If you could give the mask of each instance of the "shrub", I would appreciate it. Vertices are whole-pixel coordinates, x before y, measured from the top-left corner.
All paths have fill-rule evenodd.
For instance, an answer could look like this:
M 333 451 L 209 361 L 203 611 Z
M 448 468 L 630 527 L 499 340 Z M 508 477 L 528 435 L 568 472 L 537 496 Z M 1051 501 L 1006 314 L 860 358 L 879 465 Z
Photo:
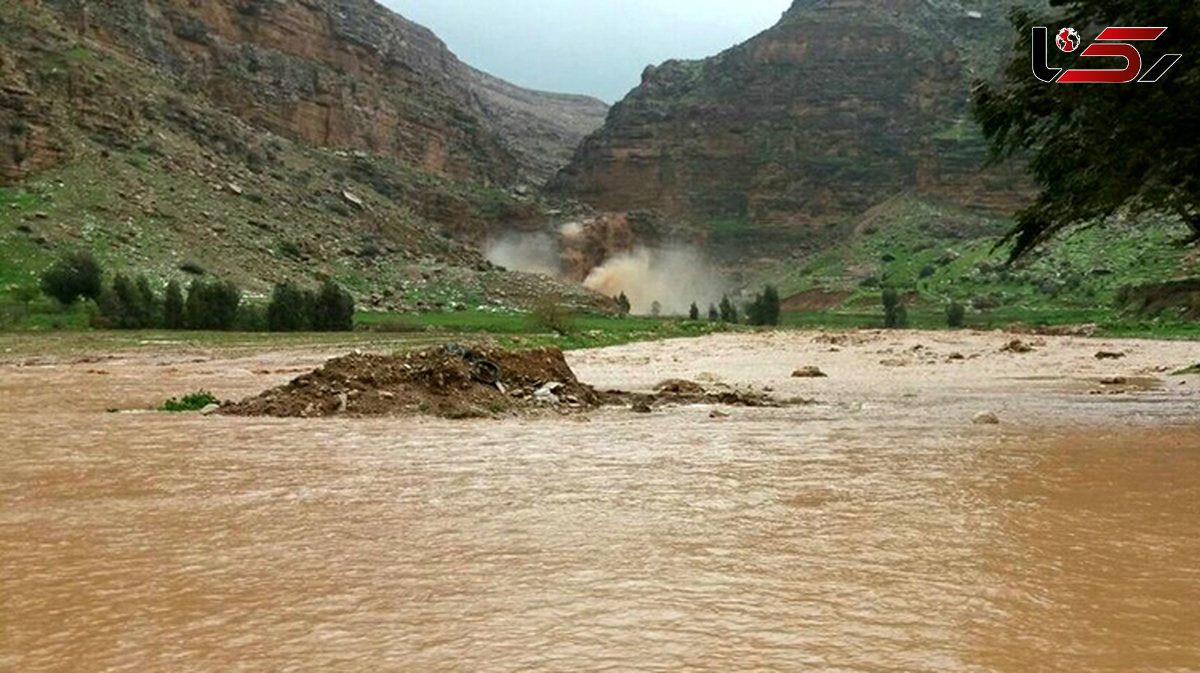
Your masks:
M 203 390 L 178 398 L 172 398 L 161 405 L 158 410 L 162 412 L 177 413 L 200 411 L 213 404 L 219 404 L 219 400 L 208 391 Z
M 700 318 L 700 311 L 698 305 L 694 302 L 690 305 L 689 314 L 689 319 L 693 321 L 698 321 Z
M 951 302 L 947 308 L 947 323 L 950 328 L 957 329 L 961 329 L 965 324 L 965 318 L 966 310 L 965 306 L 957 302 Z
M 300 245 L 294 241 L 282 241 L 277 244 L 277 251 L 284 256 L 297 260 L 302 260 L 304 256 L 303 250 Z
M 179 270 L 190 275 L 200 276 L 205 275 L 206 272 L 203 266 L 193 260 L 188 260 L 179 265 Z
M 573 331 L 574 323 L 574 317 L 570 309 L 564 304 L 559 296 L 554 294 L 547 294 L 539 298 L 533 307 L 530 316 L 538 326 L 548 329 L 562 335 L 568 335 Z
M 103 290 L 103 270 L 90 252 L 81 251 L 66 255 L 52 266 L 42 275 L 40 287 L 44 293 L 56 299 L 64 305 L 70 305 L 80 298 L 97 299 Z
M 42 293 L 39 288 L 31 285 L 22 285 L 13 289 L 11 293 L 13 300 L 22 305 L 27 312 L 29 304 L 38 298 Z

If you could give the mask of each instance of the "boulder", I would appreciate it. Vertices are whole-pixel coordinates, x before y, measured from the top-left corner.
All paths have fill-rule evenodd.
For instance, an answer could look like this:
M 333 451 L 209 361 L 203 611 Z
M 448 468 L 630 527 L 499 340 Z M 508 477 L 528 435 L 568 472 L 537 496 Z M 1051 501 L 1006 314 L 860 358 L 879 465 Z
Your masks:
M 816 366 L 807 366 L 796 370 L 792 375 L 793 378 L 826 378 L 829 376 Z
M 975 425 L 999 425 L 1001 422 L 998 416 L 992 412 L 980 412 L 974 416 L 972 423 Z

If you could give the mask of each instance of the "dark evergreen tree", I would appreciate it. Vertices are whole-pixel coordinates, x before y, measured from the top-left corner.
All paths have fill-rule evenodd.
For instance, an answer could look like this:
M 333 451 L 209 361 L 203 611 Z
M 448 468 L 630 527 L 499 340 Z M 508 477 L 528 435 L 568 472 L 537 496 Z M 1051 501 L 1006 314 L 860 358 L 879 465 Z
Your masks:
M 285 282 L 275 285 L 268 309 L 267 321 L 269 330 L 275 332 L 294 332 L 312 329 L 312 323 L 313 307 L 304 293 L 289 282 Z
M 163 325 L 166 329 L 175 330 L 184 329 L 184 300 L 181 287 L 178 281 L 172 279 L 166 288 L 163 306 Z
M 721 321 L 728 323 L 738 323 L 738 313 L 736 307 L 726 294 L 722 299 L 719 305 L 719 316 Z
M 190 284 L 185 303 L 185 321 L 187 328 L 195 330 L 230 330 L 235 324 L 241 297 L 240 291 L 231 283 L 214 280 L 208 281 L 199 278 Z
M 104 286 L 95 300 L 97 311 L 92 320 L 92 326 L 107 329 L 121 328 L 120 321 L 124 313 L 124 307 L 120 299 L 111 286 Z
M 143 275 L 139 275 L 135 282 L 141 302 L 141 328 L 151 328 L 162 327 L 162 308 L 158 298 L 148 278 Z
M 710 322 L 716 322 L 720 320 L 720 313 L 718 309 L 715 305 L 710 304 L 708 311 L 708 317 Z
M 616 299 L 618 307 L 622 315 L 628 315 L 632 309 L 630 300 L 624 292 L 621 292 L 619 296 Z
M 776 289 L 769 285 L 764 288 L 764 291 L 756 296 L 753 302 L 746 307 L 747 322 L 752 325 L 762 326 L 769 325 L 778 325 L 780 316 L 781 308 L 779 295 Z
M 777 289 L 771 285 L 767 285 L 764 289 L 761 301 L 761 307 L 763 322 L 764 325 L 776 326 L 780 324 L 781 310 L 781 300 Z
M 947 323 L 950 328 L 955 329 L 959 329 L 963 327 L 965 323 L 965 319 L 966 309 L 964 305 L 956 301 L 949 303 L 947 310 Z
M 326 332 L 345 331 L 352 331 L 355 303 L 352 295 L 343 289 L 335 282 L 331 280 L 326 280 L 316 298 L 315 307 L 313 311 L 313 330 Z
M 145 313 L 142 297 L 133 281 L 123 274 L 118 274 L 113 278 L 112 289 L 116 301 L 108 308 L 116 312 L 105 315 L 112 326 L 121 329 L 137 329 L 143 326 L 142 320 Z
M 700 310 L 697 304 L 693 302 L 690 307 L 689 312 L 689 319 L 693 321 L 698 321 L 700 318 Z
M 885 328 L 892 329 L 898 328 L 902 326 L 900 309 L 903 308 L 900 302 L 900 297 L 897 291 L 891 287 L 883 289 L 881 297 L 881 301 L 884 311 L 884 324 Z

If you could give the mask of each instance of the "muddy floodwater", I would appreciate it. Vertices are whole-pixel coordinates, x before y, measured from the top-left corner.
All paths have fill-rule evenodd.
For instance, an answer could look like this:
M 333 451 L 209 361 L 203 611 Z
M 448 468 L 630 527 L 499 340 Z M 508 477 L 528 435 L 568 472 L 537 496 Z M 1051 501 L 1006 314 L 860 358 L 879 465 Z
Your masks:
M 452 421 L 419 418 L 279 420 L 125 413 L 201 387 L 228 399 L 251 395 L 307 371 L 333 353 L 296 351 L 249 354 L 154 352 L 102 358 L 24 358 L 0 363 L 0 671 L 751 671 L 1200 672 L 1200 379 L 1169 374 L 1200 359 L 1197 344 L 1030 337 L 1031 353 L 1001 352 L 1009 338 L 993 334 L 791 334 L 726 336 L 569 354 L 579 378 L 606 388 L 644 389 L 669 376 L 763 386 L 813 403 L 774 409 L 679 407 L 644 415 L 610 408 L 585 416 Z M 818 366 L 828 379 L 791 378 L 802 366 Z M 995 414 L 999 426 L 972 423 L 983 412 Z

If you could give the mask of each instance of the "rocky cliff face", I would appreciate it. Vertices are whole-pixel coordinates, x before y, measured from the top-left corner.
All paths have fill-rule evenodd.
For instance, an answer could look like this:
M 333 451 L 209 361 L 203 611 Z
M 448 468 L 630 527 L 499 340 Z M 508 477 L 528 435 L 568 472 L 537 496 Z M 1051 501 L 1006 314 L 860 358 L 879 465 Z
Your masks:
M 540 182 L 555 171 L 583 136 L 600 125 L 607 108 L 597 100 L 525 91 L 462 64 L 432 32 L 389 11 L 370 0 L 151 0 L 113 0 L 102 4 L 81 0 L 43 0 L 82 41 L 91 41 L 128 55 L 173 79 L 183 95 L 201 95 L 255 127 L 312 145 L 359 151 L 395 159 L 434 175 L 487 180 L 507 184 L 520 180 Z M 22 89 L 18 80 L 9 87 L 17 97 Z M 6 171 L 12 174 L 22 162 L 9 162 Z M 24 106 L 8 100 L 2 109 Z
M 556 170 L 578 139 L 601 121 L 605 106 L 589 99 L 526 91 L 480 73 L 459 62 L 431 32 L 364 0 L 10 0 L 0 3 L 0 282 L 15 269 L 33 275 L 62 249 L 90 248 L 112 268 L 171 278 L 184 269 L 205 269 L 257 291 L 278 280 L 337 277 L 379 305 L 444 305 L 465 296 L 511 298 L 544 292 L 545 283 L 489 267 L 473 244 L 501 226 L 540 221 L 541 207 L 529 186 Z
M 651 209 L 700 221 L 785 225 L 803 230 L 846 219 L 898 193 L 909 192 L 984 209 L 1009 210 L 1021 195 L 1019 179 L 1012 171 L 980 171 L 987 148 L 968 120 L 969 82 L 995 66 L 1008 36 L 1006 9 L 997 3 L 963 0 L 797 0 L 776 26 L 743 44 L 704 61 L 672 61 L 645 71 L 641 85 L 613 108 L 605 126 L 586 140 L 571 162 L 550 187 L 610 210 Z
M 574 152 L 584 138 L 602 125 L 608 112 L 608 105 L 597 99 L 585 96 L 541 92 L 522 88 L 472 68 L 468 68 L 465 77 L 484 112 L 486 120 L 506 138 L 518 161 L 523 177 L 539 185 L 543 184 L 569 163 Z

